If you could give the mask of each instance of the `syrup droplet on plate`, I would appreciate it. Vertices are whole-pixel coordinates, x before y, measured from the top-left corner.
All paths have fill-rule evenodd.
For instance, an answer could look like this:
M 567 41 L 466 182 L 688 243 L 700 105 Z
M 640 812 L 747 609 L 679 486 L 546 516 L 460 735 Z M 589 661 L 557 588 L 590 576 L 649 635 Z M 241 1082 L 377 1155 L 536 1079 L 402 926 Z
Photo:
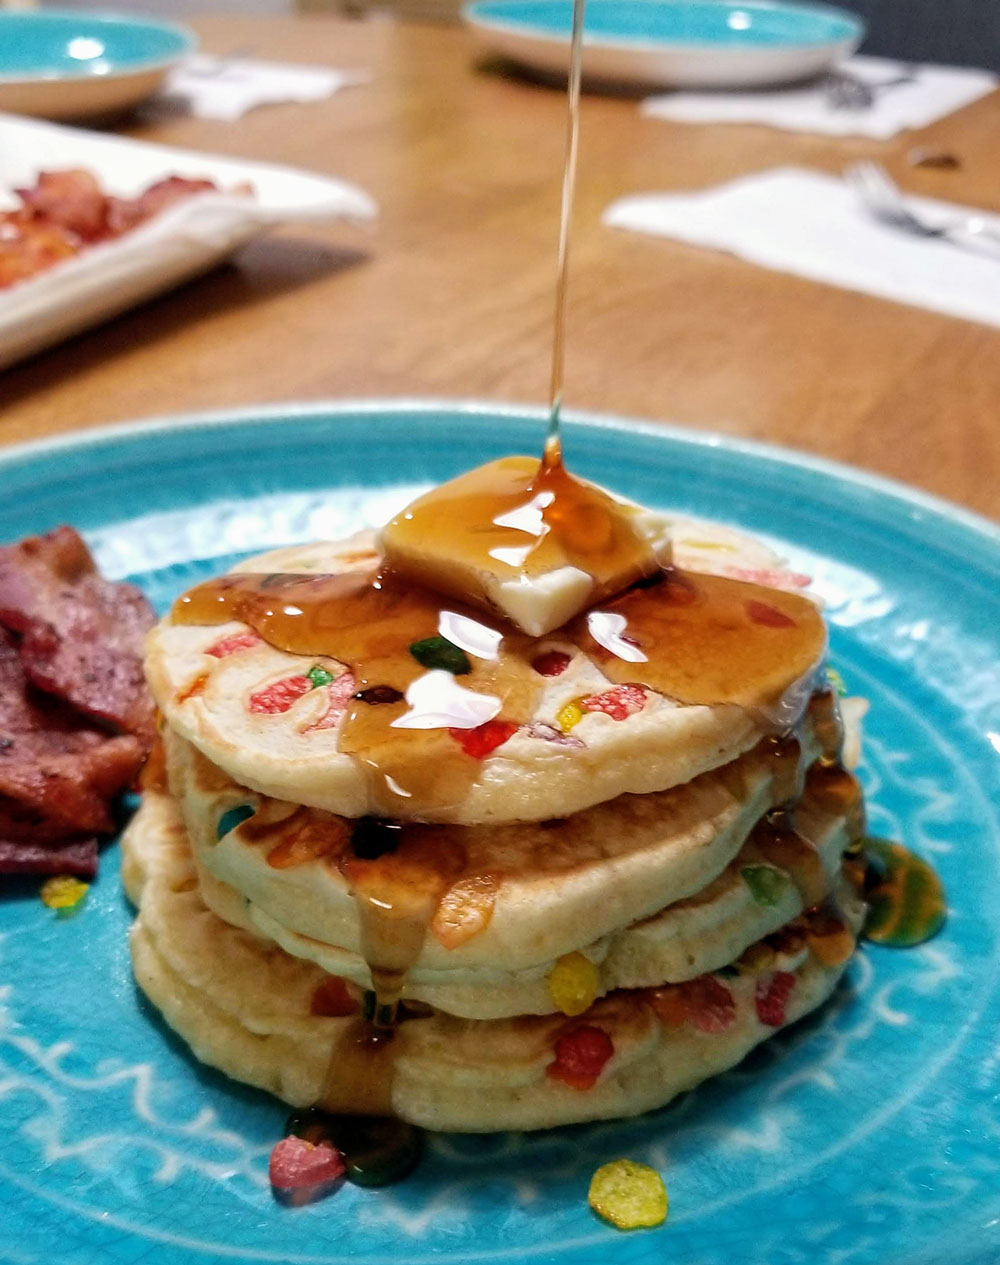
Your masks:
M 942 882 L 930 865 L 901 844 L 869 836 L 865 841 L 864 851 L 874 872 L 866 893 L 869 910 L 862 937 L 878 944 L 894 947 L 912 947 L 929 940 L 941 930 L 946 918 L 946 898 Z

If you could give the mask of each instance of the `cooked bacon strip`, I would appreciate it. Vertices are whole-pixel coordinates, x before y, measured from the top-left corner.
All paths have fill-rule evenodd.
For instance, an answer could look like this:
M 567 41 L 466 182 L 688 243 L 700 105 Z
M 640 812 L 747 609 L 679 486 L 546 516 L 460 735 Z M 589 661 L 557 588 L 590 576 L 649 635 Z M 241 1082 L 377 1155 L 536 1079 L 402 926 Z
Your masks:
M 89 171 L 79 169 L 40 172 L 35 187 L 15 190 L 25 207 L 37 219 L 59 227 L 74 235 L 82 242 L 96 242 L 107 234 L 107 216 L 106 199 L 96 179 Z
M 34 221 L 22 211 L 0 213 L 0 287 L 11 285 L 49 267 L 77 253 L 80 243 L 59 226 Z
M 133 199 L 105 195 L 93 174 L 81 168 L 40 172 L 34 187 L 14 190 L 22 204 L 18 209 L 0 213 L 0 288 L 21 282 L 92 245 L 119 237 L 162 212 L 166 207 L 195 194 L 219 189 L 212 180 L 171 175 L 155 182 Z M 240 185 L 233 192 L 252 194 L 250 186 Z
M 115 825 L 107 801 L 132 782 L 143 762 L 143 749 L 131 734 L 109 739 L 93 731 L 65 732 L 36 729 L 6 740 L 10 745 L 0 752 L 0 795 L 18 802 L 25 812 L 20 821 L 42 820 L 48 825 L 40 834 L 52 838 L 91 832 L 110 833 Z
M 0 838 L 0 874 L 70 874 L 80 878 L 94 878 L 97 872 L 98 851 L 96 838 L 91 837 L 59 844 L 54 846 L 7 840 Z
M 61 527 L 52 532 L 0 549 L 0 625 L 21 635 L 19 651 L 25 673 L 35 686 L 59 697 L 87 715 L 120 730 L 135 734 L 148 746 L 155 731 L 152 703 L 142 676 L 141 659 L 144 636 L 154 621 L 154 613 L 142 593 L 132 585 L 111 583 L 99 575 L 85 543 L 71 527 Z
M 135 778 L 145 753 L 142 743 L 132 735 L 111 737 L 85 722 L 61 702 L 40 697 L 28 684 L 14 638 L 0 629 L 0 837 L 30 838 L 34 842 L 51 843 L 54 839 L 109 832 L 114 825 L 108 802 Z
M 72 824 L 58 818 L 47 816 L 44 807 L 18 800 L 5 795 L 0 795 L 0 839 L 13 842 L 47 844 L 64 842 L 72 831 Z
M 109 197 L 107 201 L 107 226 L 111 235 L 117 236 L 130 230 L 161 212 L 169 206 L 199 192 L 217 191 L 218 187 L 213 181 L 206 179 L 191 179 L 173 175 L 155 182 L 134 199 Z
M 140 658 L 144 636 L 155 617 L 144 597 L 134 586 L 112 584 L 99 575 L 86 545 L 73 529 L 65 527 L 0 549 L 0 873 L 63 873 L 92 878 L 97 866 L 97 836 L 110 834 L 114 828 L 113 801 L 136 778 L 155 733 L 152 703 L 142 678 Z M 108 725 L 125 732 L 111 735 Z
M 218 186 L 210 179 L 194 179 L 171 175 L 152 184 L 133 201 L 140 211 L 143 221 L 160 213 L 168 207 L 197 193 L 218 191 Z

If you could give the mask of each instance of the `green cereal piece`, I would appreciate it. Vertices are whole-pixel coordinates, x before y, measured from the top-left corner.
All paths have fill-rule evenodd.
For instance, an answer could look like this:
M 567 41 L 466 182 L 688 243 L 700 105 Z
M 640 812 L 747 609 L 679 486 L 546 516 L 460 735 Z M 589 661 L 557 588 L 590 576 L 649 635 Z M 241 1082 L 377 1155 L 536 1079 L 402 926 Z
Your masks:
M 468 657 L 464 651 L 444 637 L 434 636 L 412 643 L 409 648 L 411 655 L 423 666 L 429 669 L 442 669 L 456 675 L 463 675 L 471 672 L 471 665 Z
M 667 1215 L 668 1205 L 667 1193 L 662 1178 L 656 1170 L 646 1165 L 626 1159 L 619 1159 L 601 1167 L 593 1174 L 588 1195 L 588 1204 L 601 1217 L 620 1229 L 650 1228 L 662 1224 Z
M 748 887 L 755 902 L 763 907 L 773 907 L 779 904 L 789 885 L 790 881 L 783 872 L 769 865 L 754 865 L 741 868 L 741 875 Z
M 827 675 L 831 684 L 835 689 L 839 697 L 843 698 L 847 696 L 848 692 L 846 684 L 842 676 L 838 670 L 828 665 L 827 668 Z
M 335 679 L 334 675 L 321 665 L 315 665 L 305 674 L 312 683 L 313 689 L 330 684 Z

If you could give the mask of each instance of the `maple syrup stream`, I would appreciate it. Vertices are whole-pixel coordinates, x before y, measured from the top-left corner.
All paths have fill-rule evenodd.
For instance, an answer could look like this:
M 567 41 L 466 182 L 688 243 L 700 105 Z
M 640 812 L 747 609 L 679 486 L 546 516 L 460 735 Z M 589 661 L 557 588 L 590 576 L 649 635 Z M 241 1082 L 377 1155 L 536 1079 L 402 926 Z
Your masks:
M 542 462 L 543 470 L 562 463 L 560 420 L 565 364 L 565 341 L 568 283 L 568 268 L 577 166 L 582 68 L 582 52 L 585 10 L 585 0 L 574 0 L 568 85 L 568 117 L 562 188 L 559 243 L 558 247 L 552 365 L 550 385 L 550 415 Z

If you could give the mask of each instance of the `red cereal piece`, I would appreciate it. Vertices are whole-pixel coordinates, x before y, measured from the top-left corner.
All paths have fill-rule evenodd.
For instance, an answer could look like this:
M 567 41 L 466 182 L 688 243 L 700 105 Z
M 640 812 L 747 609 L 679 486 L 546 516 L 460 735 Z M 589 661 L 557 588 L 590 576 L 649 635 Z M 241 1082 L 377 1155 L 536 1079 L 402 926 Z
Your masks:
M 754 599 L 745 602 L 745 608 L 751 621 L 759 625 L 775 628 L 788 628 L 796 626 L 795 620 L 775 607 Z
M 736 1018 L 736 1002 L 730 990 L 713 975 L 706 974 L 691 980 L 650 990 L 647 998 L 661 1021 L 668 1027 L 679 1027 L 687 1023 L 705 1033 L 720 1033 L 732 1026 Z
M 721 1033 L 731 1027 L 736 1018 L 736 1003 L 730 990 L 713 975 L 707 974 L 681 984 L 681 989 L 689 1022 L 696 1028 L 705 1033 Z
M 660 1020 L 666 1026 L 672 1028 L 682 1027 L 688 1020 L 688 1010 L 680 985 L 665 985 L 647 991 L 647 999 Z
M 620 721 L 643 710 L 647 696 L 644 688 L 635 684 L 622 684 L 606 691 L 583 699 L 582 706 L 588 712 L 600 712 L 610 716 L 613 720 Z
M 786 1023 L 786 1006 L 796 981 L 795 974 L 779 971 L 769 975 L 762 976 L 758 981 L 755 994 L 755 1003 L 758 1016 L 761 1022 L 771 1027 L 780 1027 Z
M 285 1205 L 302 1206 L 322 1198 L 330 1194 L 346 1170 L 342 1156 L 331 1144 L 325 1141 L 315 1144 L 296 1136 L 288 1136 L 277 1143 L 271 1152 L 269 1163 L 269 1177 L 274 1197 Z
M 252 630 L 246 630 L 223 638 L 205 651 L 209 655 L 220 659 L 245 649 L 250 649 L 262 643 L 262 638 Z
M 335 728 L 345 713 L 356 689 L 356 681 L 351 671 L 345 671 L 328 686 L 328 705 L 322 716 L 315 722 L 307 727 L 306 732 Z
M 531 665 L 535 672 L 546 677 L 555 677 L 561 675 L 568 666 L 571 660 L 571 656 L 559 650 L 551 650 L 537 656 L 533 661 Z
M 604 1067 L 614 1053 L 614 1045 L 607 1033 L 597 1027 L 586 1025 L 571 1030 L 559 1038 L 555 1045 L 555 1059 L 546 1069 L 548 1075 L 578 1090 L 592 1089 Z
M 310 1013 L 315 1016 L 326 1017 L 345 1017 L 358 1011 L 358 1002 L 351 996 L 343 979 L 331 974 L 315 989 L 312 996 Z
M 465 753 L 475 759 L 483 759 L 509 739 L 517 731 L 518 726 L 511 722 L 498 719 L 494 719 L 472 729 L 449 728 L 449 733 L 462 748 Z
M 252 713 L 263 714 L 277 714 L 286 712 L 303 695 L 314 687 L 308 676 L 294 675 L 279 680 L 250 696 L 247 706 Z

